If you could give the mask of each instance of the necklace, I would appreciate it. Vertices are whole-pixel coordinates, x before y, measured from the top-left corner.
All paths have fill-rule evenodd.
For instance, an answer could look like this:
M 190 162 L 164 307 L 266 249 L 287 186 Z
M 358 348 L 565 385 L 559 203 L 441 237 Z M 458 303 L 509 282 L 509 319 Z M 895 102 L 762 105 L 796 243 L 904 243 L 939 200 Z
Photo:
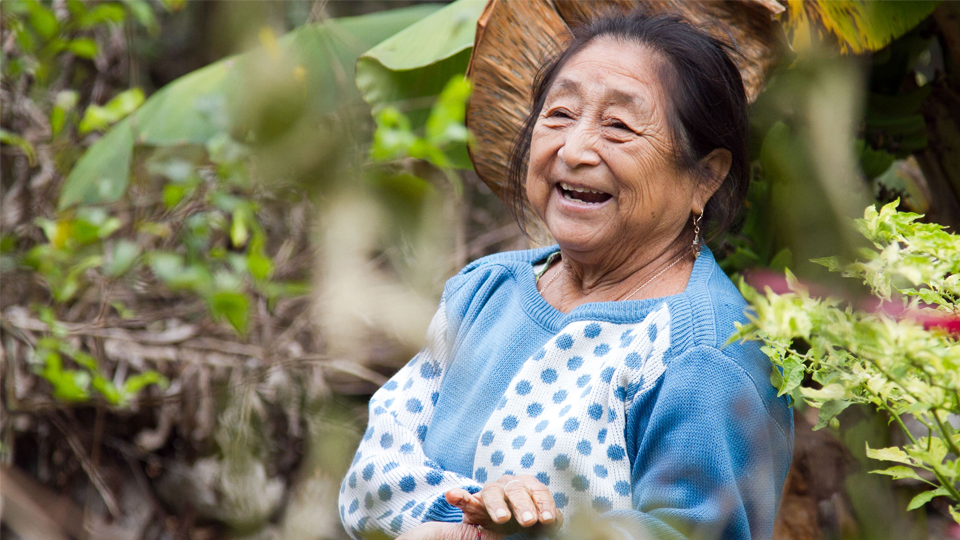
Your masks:
M 626 297 L 621 299 L 622 301 L 628 300 L 653 281 L 659 277 L 663 274 L 668 270 L 680 262 L 686 257 L 687 253 L 683 253 L 669 265 L 653 276 L 644 282 L 627 295 Z
M 669 265 L 644 282 L 632 291 L 625 297 L 620 300 L 624 301 L 630 299 L 644 288 L 671 268 L 676 265 L 684 259 L 687 253 L 683 253 Z M 558 268 L 558 270 L 555 274 L 540 290 L 541 296 L 547 289 L 557 278 L 562 273 L 562 269 Z
M 562 272 L 562 269 L 558 268 L 558 270 L 555 274 L 543 287 L 540 291 L 542 295 L 547 289 L 557 278 Z

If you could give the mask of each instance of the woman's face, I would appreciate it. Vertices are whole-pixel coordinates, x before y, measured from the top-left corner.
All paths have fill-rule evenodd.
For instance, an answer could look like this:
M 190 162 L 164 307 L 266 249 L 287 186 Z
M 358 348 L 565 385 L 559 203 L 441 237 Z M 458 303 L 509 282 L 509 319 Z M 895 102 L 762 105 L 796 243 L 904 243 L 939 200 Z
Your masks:
M 592 42 L 568 61 L 553 82 L 533 131 L 526 188 L 527 197 L 561 247 L 573 252 L 616 260 L 645 248 L 665 248 L 676 239 L 690 219 L 691 212 L 700 213 L 704 205 L 692 176 L 678 169 L 675 162 L 674 145 L 667 122 L 670 103 L 661 84 L 658 67 L 662 57 L 641 45 L 603 36 Z

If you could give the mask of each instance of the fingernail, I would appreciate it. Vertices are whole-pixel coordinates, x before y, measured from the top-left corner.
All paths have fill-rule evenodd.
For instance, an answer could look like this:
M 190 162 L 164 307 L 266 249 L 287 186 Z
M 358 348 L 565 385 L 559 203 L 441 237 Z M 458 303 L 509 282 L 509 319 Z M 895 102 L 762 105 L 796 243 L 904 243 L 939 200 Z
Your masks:
M 527 511 L 522 514 L 522 521 L 524 522 L 528 522 L 534 519 L 534 515 L 529 511 Z
M 501 508 L 496 511 L 496 516 L 499 520 L 499 518 L 508 517 L 509 513 L 506 509 L 502 508 Z
M 542 513 L 542 520 L 547 521 L 552 520 L 554 516 L 551 512 L 547 511 L 546 511 Z

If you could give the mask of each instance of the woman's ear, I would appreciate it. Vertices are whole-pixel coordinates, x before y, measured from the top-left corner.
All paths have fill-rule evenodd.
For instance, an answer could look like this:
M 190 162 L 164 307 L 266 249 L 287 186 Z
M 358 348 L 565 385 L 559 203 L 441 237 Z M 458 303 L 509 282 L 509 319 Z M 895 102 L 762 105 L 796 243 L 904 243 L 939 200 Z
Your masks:
M 732 156 L 731 152 L 725 149 L 719 148 L 714 150 L 700 161 L 704 176 L 698 184 L 694 198 L 692 211 L 696 214 L 702 213 L 705 206 L 709 200 L 722 184 L 726 177 L 732 164 Z

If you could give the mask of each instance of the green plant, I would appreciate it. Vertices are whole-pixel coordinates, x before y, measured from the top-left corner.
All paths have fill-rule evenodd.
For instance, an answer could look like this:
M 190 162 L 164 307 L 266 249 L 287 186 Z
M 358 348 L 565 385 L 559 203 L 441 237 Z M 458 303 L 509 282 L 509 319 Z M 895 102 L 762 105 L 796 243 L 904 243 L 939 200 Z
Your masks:
M 960 326 L 960 236 L 948 233 L 939 225 L 919 222 L 919 214 L 896 211 L 898 201 L 884 206 L 879 212 L 871 205 L 856 223 L 857 230 L 873 244 L 873 248 L 862 248 L 858 260 L 846 263 L 836 258 L 817 259 L 818 263 L 846 277 L 862 280 L 880 301 L 878 309 L 858 309 L 852 302 L 831 298 L 817 298 L 787 270 L 789 293 L 777 294 L 768 287 L 762 294 L 741 281 L 741 291 L 751 304 L 750 323 L 740 326 L 730 340 L 753 339 L 764 341 L 763 350 L 774 364 L 773 383 L 782 395 L 798 393 L 810 405 L 819 409 L 817 429 L 837 424 L 837 415 L 853 403 L 870 404 L 885 412 L 901 427 L 909 442 L 902 446 L 867 450 L 867 457 L 899 464 L 876 472 L 898 479 L 909 478 L 929 484 L 933 488 L 914 497 L 907 509 L 919 508 L 938 495 L 952 498 L 951 515 L 960 524 L 960 431 L 952 423 L 960 412 L 960 345 L 956 333 Z M 918 437 L 903 423 L 906 416 L 914 417 L 928 433 Z

